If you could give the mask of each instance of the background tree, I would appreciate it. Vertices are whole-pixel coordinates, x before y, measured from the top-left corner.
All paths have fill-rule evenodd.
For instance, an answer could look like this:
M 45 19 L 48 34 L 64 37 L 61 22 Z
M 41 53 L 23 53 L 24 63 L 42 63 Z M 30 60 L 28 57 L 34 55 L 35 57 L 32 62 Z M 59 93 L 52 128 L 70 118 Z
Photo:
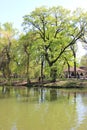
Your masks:
M 25 30 L 26 28 L 28 32 L 30 28 L 31 29 L 37 32 L 37 34 L 41 40 L 41 44 L 43 49 L 45 58 L 49 65 L 51 72 L 50 70 L 50 74 L 53 78 L 52 74 L 56 73 L 55 68 L 53 73 L 53 71 L 54 65 L 62 55 L 67 49 L 68 48 L 73 45 L 84 35 L 86 27 L 85 29 L 84 25 L 86 24 L 86 21 L 84 21 L 84 17 L 83 17 L 82 13 L 79 12 L 79 10 L 78 10 L 72 14 L 69 10 L 67 10 L 62 7 L 55 7 L 48 9 L 44 7 L 40 7 L 42 8 L 38 8 L 34 11 L 32 11 L 30 15 L 26 15 L 22 18 L 24 18 L 24 22 L 23 23 Z M 78 13 L 78 16 L 77 14 Z
M 71 46 L 70 46 L 73 56 L 74 68 L 74 75 L 75 79 L 77 74 L 76 73 L 76 67 L 77 63 L 76 58 L 76 52 L 77 48 L 76 50 L 76 44 Z
M 25 65 L 27 69 L 26 68 L 27 82 L 29 85 L 30 81 L 30 62 L 32 58 L 31 57 L 34 52 L 33 48 L 34 50 L 33 46 L 35 39 L 35 35 L 34 37 L 32 32 L 28 32 L 28 33 L 22 36 L 19 40 L 20 43 L 22 47 L 22 52 L 24 55 L 23 54 L 24 60 L 24 65 L 26 62 L 26 65 Z
M 1 35 L 0 39 L 1 45 L 1 53 L 0 51 L 1 55 L 0 53 L 1 59 L 0 66 L 3 73 L 4 77 L 10 78 L 11 72 L 10 66 L 11 60 L 11 55 L 12 51 L 11 48 L 14 41 L 14 36 L 16 32 L 16 29 L 14 29 L 11 23 L 6 23 L 2 25 L 0 29 L 0 33 Z

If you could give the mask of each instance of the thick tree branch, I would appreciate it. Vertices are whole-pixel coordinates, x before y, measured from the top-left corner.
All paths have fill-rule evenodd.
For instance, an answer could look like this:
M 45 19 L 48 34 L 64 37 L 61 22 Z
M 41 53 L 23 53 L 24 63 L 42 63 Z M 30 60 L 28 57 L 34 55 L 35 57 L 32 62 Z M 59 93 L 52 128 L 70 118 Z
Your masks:
M 54 38 L 56 38 L 58 33 L 59 33 L 64 29 L 60 28 L 58 29 L 57 29 L 54 35 Z
M 61 56 L 68 47 L 76 43 L 76 41 L 82 37 L 83 35 L 83 27 L 80 32 L 75 36 L 77 37 L 74 37 L 72 41 L 66 46 L 63 48 L 59 54 L 55 59 L 51 61 L 49 58 L 49 56 L 47 52 L 45 56 L 46 57 L 46 61 L 47 60 L 49 65 L 52 66 Z

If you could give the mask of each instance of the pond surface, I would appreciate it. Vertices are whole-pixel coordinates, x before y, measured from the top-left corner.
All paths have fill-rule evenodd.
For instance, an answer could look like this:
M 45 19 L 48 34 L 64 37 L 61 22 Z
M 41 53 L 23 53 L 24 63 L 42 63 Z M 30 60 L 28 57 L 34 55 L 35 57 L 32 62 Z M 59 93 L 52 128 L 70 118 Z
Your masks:
M 0 130 L 87 130 L 87 90 L 80 90 L 56 89 L 37 88 L 33 88 L 29 89 L 25 88 L 19 89 L 21 88 L 11 89 L 10 93 L 6 94 L 2 94 L 1 90 L 0 93 Z

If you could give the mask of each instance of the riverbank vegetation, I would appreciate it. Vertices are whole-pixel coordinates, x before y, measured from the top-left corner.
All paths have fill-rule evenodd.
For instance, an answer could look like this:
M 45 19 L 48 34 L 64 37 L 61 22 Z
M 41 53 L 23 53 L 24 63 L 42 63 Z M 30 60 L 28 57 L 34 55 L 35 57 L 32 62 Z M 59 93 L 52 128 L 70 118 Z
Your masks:
M 71 12 L 71 11 L 59 6 L 60 7 L 55 7 L 49 8 L 43 7 L 37 8 L 29 14 L 25 15 L 24 14 L 22 26 L 23 26 L 23 32 L 19 35 L 17 30 L 13 27 L 12 23 L 5 23 L 0 26 L 0 73 L 1 81 L 0 81 L 3 86 L 2 81 L 3 80 L 4 81 L 5 80 L 9 87 L 13 82 L 13 78 L 14 79 L 16 83 L 18 79 L 21 79 L 21 82 L 26 83 L 27 83 L 28 88 L 32 83 L 32 79 L 36 79 L 39 84 L 43 84 L 45 78 L 45 81 L 54 82 L 58 84 L 57 86 L 60 86 L 61 82 L 60 81 L 56 82 L 56 78 L 57 79 L 65 78 L 64 69 L 67 68 L 69 72 L 70 67 L 74 66 L 74 78 L 77 78 L 77 74 L 76 67 L 81 65 L 79 64 L 76 58 L 76 53 L 78 49 L 77 44 L 79 42 L 86 45 L 84 46 L 86 49 L 87 37 L 86 39 L 87 33 L 87 12 L 86 12 L 81 9 L 76 9 L 75 11 Z M 72 85 L 72 83 L 68 84 L 67 79 L 66 81 L 68 86 Z M 82 85 L 80 81 L 78 86 Z

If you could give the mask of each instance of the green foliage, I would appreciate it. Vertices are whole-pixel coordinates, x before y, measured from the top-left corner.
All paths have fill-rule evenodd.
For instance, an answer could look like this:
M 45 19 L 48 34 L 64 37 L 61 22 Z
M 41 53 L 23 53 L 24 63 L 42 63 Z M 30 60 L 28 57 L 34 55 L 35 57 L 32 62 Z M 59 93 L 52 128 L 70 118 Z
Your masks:
M 60 57 L 68 47 L 76 43 L 77 40 L 81 38 L 83 34 L 82 35 L 83 30 L 82 26 L 79 28 L 78 24 L 82 22 L 76 17 L 75 11 L 73 17 L 72 14 L 69 10 L 67 10 L 62 7 L 55 7 L 48 9 L 44 7 L 40 7 L 42 8 L 38 8 L 29 15 L 25 15 L 24 18 L 24 23 L 23 21 L 24 28 L 28 27 L 26 28 L 32 29 L 37 32 L 37 34 L 39 37 L 44 42 L 40 43 L 42 44 L 44 54 L 47 61 L 50 66 L 54 64 Z
M 13 49 L 12 48 L 14 47 L 12 47 L 15 43 L 16 41 L 14 37 L 16 33 L 16 31 L 13 27 L 11 23 L 5 23 L 1 26 L 0 31 L 0 35 L 1 33 L 0 38 L 0 46 L 1 44 L 0 49 L 0 59 L 1 57 L 0 65 L 0 69 L 2 73 L 4 76 L 4 77 L 9 78 L 10 78 L 11 73 L 12 69 L 11 64 L 14 64 L 12 63 L 13 55 Z
M 5 59 L 0 58 L 4 61 L 4 60 L 8 59 L 9 63 L 9 68 L 11 68 L 11 73 L 16 73 L 20 75 L 27 75 L 28 78 L 34 78 L 32 77 L 39 78 L 37 77 L 41 75 L 41 70 L 47 78 L 51 77 L 54 80 L 58 77 L 63 74 L 63 68 L 67 66 L 68 65 L 73 66 L 74 65 L 74 61 L 76 61 L 74 53 L 76 53 L 77 48 L 74 48 L 74 47 L 78 41 L 86 41 L 87 27 L 87 12 L 84 11 L 80 9 L 78 9 L 73 12 L 64 8 L 60 6 L 57 7 L 47 8 L 43 6 L 43 7 L 36 8 L 36 9 L 29 14 L 28 14 L 23 17 L 23 21 L 24 33 L 19 36 L 19 39 L 14 37 L 17 32 L 18 31 L 12 27 L 14 26 L 10 23 L 6 23 L 1 26 L 0 31 L 1 36 L 0 37 L 0 57 L 2 57 L 2 53 L 4 58 Z M 7 51 L 10 56 L 6 57 L 6 52 L 5 48 L 7 48 Z M 4 53 L 1 52 L 5 51 L 4 52 Z M 9 58 L 9 57 L 10 57 L 10 61 Z

